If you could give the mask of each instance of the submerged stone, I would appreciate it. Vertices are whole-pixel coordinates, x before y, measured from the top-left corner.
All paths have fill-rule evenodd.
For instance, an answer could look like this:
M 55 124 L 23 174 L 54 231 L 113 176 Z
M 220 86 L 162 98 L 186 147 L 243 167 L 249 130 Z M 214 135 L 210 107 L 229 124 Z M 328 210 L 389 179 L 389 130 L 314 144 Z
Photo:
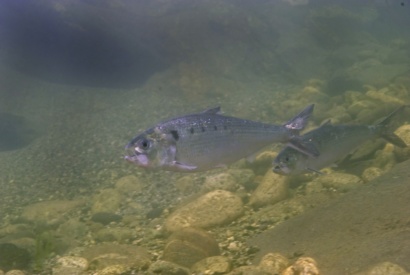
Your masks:
M 255 260 L 259 259 L 265 254 L 271 251 L 276 251 L 285 255 L 293 255 L 302 253 L 311 256 L 319 263 L 320 271 L 324 274 L 343 274 L 347 271 L 358 271 L 379 262 L 391 261 L 406 269 L 410 269 L 410 262 L 407 257 L 410 253 L 410 236 L 409 225 L 410 209 L 408 205 L 410 198 L 410 188 L 408 180 L 410 173 L 409 167 L 410 160 L 397 165 L 391 170 L 365 185 L 360 186 L 346 194 L 326 204 L 284 222 L 250 240 L 249 244 L 260 248 Z
M 9 243 L 4 243 L 0 244 L 0 269 L 6 271 L 14 269 L 26 269 L 29 265 L 31 261 L 31 257 L 29 252 L 26 249 L 20 248 L 13 244 Z
M 208 193 L 189 203 L 183 206 L 170 215 L 166 222 L 166 229 L 169 231 L 175 231 L 187 227 L 207 228 L 228 223 L 232 221 L 241 215 L 243 211 L 243 204 L 240 198 L 234 194 L 230 192 L 222 190 L 217 190 Z

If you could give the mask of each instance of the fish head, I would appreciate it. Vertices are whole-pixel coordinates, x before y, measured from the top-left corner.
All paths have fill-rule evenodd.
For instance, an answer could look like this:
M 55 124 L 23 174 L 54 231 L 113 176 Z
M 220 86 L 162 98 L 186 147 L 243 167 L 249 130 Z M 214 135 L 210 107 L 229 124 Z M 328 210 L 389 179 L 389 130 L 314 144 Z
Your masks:
M 299 169 L 298 168 L 299 161 L 301 154 L 301 153 L 291 148 L 286 148 L 280 152 L 274 160 L 273 163 L 273 172 L 283 175 L 297 174 Z
M 150 129 L 132 139 L 125 148 L 126 150 L 125 160 L 126 160 L 140 167 L 151 169 L 157 169 L 162 167 L 168 165 L 170 161 L 175 158 L 175 145 L 169 142 L 165 135 L 161 134 L 157 129 Z

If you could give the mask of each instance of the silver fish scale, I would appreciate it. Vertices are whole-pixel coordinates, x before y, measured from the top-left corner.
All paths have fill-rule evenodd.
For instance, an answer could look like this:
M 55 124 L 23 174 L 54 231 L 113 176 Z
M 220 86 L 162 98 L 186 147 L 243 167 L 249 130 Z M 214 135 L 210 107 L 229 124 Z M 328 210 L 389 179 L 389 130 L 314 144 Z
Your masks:
M 191 115 L 165 122 L 156 127 L 164 134 L 170 134 L 172 130 L 177 132 L 176 147 L 177 151 L 176 160 L 183 163 L 194 165 L 203 169 L 208 169 L 205 165 L 210 163 L 209 159 L 216 159 L 215 163 L 210 164 L 214 166 L 220 166 L 250 155 L 268 145 L 275 142 L 283 142 L 289 139 L 290 133 L 285 127 L 256 122 L 232 117 L 221 116 L 221 115 L 200 114 L 198 115 Z

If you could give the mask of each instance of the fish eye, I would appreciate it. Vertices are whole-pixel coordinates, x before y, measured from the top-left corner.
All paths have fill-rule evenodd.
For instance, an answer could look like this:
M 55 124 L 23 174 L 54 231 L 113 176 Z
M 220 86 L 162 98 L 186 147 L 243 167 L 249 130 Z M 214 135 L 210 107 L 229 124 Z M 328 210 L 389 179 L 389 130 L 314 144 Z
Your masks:
M 145 138 L 143 138 L 143 139 L 139 141 L 137 146 L 136 149 L 135 147 L 136 151 L 140 152 L 141 150 L 144 151 L 148 150 L 151 146 L 151 141 Z

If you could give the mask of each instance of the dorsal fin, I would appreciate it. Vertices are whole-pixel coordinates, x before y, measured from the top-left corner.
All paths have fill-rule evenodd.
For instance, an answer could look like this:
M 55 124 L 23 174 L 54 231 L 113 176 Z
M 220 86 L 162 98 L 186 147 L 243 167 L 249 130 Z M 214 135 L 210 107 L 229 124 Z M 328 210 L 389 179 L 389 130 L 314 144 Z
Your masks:
M 221 107 L 219 106 L 212 108 L 206 110 L 201 113 L 205 114 L 220 114 L 221 112 Z

